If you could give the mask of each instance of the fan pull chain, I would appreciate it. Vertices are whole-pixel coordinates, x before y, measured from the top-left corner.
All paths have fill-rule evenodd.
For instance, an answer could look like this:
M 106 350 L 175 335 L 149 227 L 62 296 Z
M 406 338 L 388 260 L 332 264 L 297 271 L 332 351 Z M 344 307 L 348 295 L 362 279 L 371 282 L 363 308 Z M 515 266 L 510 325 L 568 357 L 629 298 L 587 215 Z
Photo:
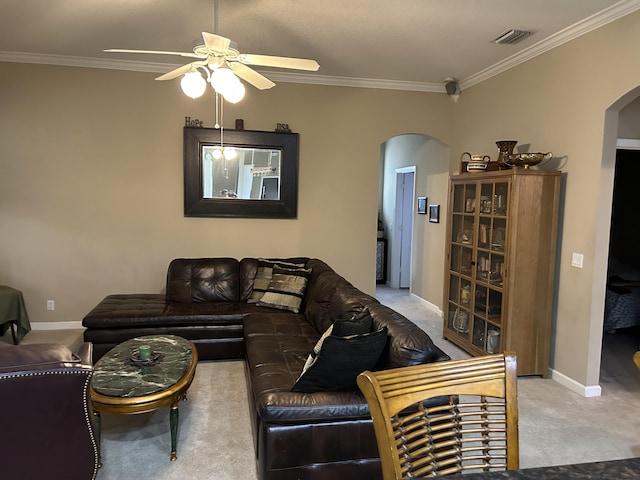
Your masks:
M 214 126 L 215 130 L 220 128 L 219 119 L 219 96 L 218 92 L 215 92 L 215 122 Z

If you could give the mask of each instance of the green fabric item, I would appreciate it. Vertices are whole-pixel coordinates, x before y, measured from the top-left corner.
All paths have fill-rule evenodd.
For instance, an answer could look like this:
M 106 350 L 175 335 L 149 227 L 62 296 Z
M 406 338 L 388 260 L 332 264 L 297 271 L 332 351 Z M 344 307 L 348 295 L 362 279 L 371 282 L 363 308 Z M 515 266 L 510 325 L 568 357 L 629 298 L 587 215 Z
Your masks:
M 23 338 L 31 329 L 29 320 L 23 297 L 22 292 L 8 286 L 0 285 L 0 330 L 3 335 L 12 321 L 17 327 L 17 332 L 15 338 L 15 343 L 19 343 Z

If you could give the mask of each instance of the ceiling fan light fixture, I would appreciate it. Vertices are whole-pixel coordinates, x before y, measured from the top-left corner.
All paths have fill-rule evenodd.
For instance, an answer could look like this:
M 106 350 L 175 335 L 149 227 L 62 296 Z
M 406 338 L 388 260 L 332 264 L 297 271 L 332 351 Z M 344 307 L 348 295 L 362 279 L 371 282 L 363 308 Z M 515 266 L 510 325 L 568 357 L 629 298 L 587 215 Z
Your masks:
M 203 95 L 206 89 L 206 82 L 200 73 L 196 71 L 197 72 L 190 72 L 184 75 L 180 83 L 182 91 L 188 96 L 194 99 L 198 98 Z
M 236 81 L 237 81 L 237 78 L 233 72 L 229 68 L 225 67 L 219 67 L 212 72 L 210 82 L 214 89 L 220 93 L 224 91 L 226 87 Z
M 244 98 L 246 91 L 245 87 L 239 80 L 233 84 L 228 86 L 224 92 L 221 92 L 225 100 L 233 104 L 236 104 Z
M 219 93 L 228 101 L 231 103 L 237 103 L 244 98 L 245 92 L 245 87 L 232 70 L 226 67 L 220 67 L 213 71 L 210 81 L 213 88 Z
M 259 54 L 240 54 L 237 44 L 230 39 L 218 34 L 217 23 L 218 16 L 217 11 L 218 0 L 214 0 L 214 33 L 201 32 L 202 36 L 194 42 L 193 53 L 169 51 L 119 49 L 109 49 L 104 51 L 119 53 L 132 53 L 166 55 L 175 55 L 198 59 L 188 64 L 174 69 L 156 78 L 161 81 L 177 79 L 181 77 L 181 87 L 184 93 L 194 99 L 203 95 L 206 88 L 206 82 L 210 82 L 216 93 L 223 96 L 229 103 L 236 103 L 243 99 L 245 94 L 245 87 L 244 82 L 260 90 L 264 90 L 274 87 L 275 83 L 259 72 L 253 69 L 252 66 L 283 68 L 294 70 L 315 71 L 319 70 L 319 64 L 314 60 L 301 58 L 283 57 Z M 206 80 L 201 74 L 206 73 Z

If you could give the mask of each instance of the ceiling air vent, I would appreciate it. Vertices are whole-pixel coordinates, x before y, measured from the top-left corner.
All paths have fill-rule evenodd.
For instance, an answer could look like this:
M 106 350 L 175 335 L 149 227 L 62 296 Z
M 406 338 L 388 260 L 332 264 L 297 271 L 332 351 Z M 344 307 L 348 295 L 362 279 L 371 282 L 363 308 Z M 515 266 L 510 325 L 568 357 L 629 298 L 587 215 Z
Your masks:
M 513 44 L 517 43 L 521 41 L 533 33 L 532 31 L 511 29 L 507 31 L 493 40 L 493 43 L 500 44 Z

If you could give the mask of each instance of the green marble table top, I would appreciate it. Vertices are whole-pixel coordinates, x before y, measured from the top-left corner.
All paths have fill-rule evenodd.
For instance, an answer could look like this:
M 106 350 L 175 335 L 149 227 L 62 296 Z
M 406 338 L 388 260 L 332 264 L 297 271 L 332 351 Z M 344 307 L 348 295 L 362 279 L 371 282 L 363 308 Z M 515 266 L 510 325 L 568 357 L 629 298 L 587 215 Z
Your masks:
M 139 397 L 165 390 L 173 385 L 184 376 L 192 361 L 192 344 L 182 337 L 170 335 L 151 335 L 134 338 L 119 344 L 98 360 L 94 367 L 94 373 L 91 381 L 93 389 L 100 394 L 115 397 Z M 153 354 L 158 353 L 163 355 L 162 359 L 157 364 L 149 366 L 137 366 L 130 363 L 131 358 L 137 359 L 139 345 L 149 345 Z

